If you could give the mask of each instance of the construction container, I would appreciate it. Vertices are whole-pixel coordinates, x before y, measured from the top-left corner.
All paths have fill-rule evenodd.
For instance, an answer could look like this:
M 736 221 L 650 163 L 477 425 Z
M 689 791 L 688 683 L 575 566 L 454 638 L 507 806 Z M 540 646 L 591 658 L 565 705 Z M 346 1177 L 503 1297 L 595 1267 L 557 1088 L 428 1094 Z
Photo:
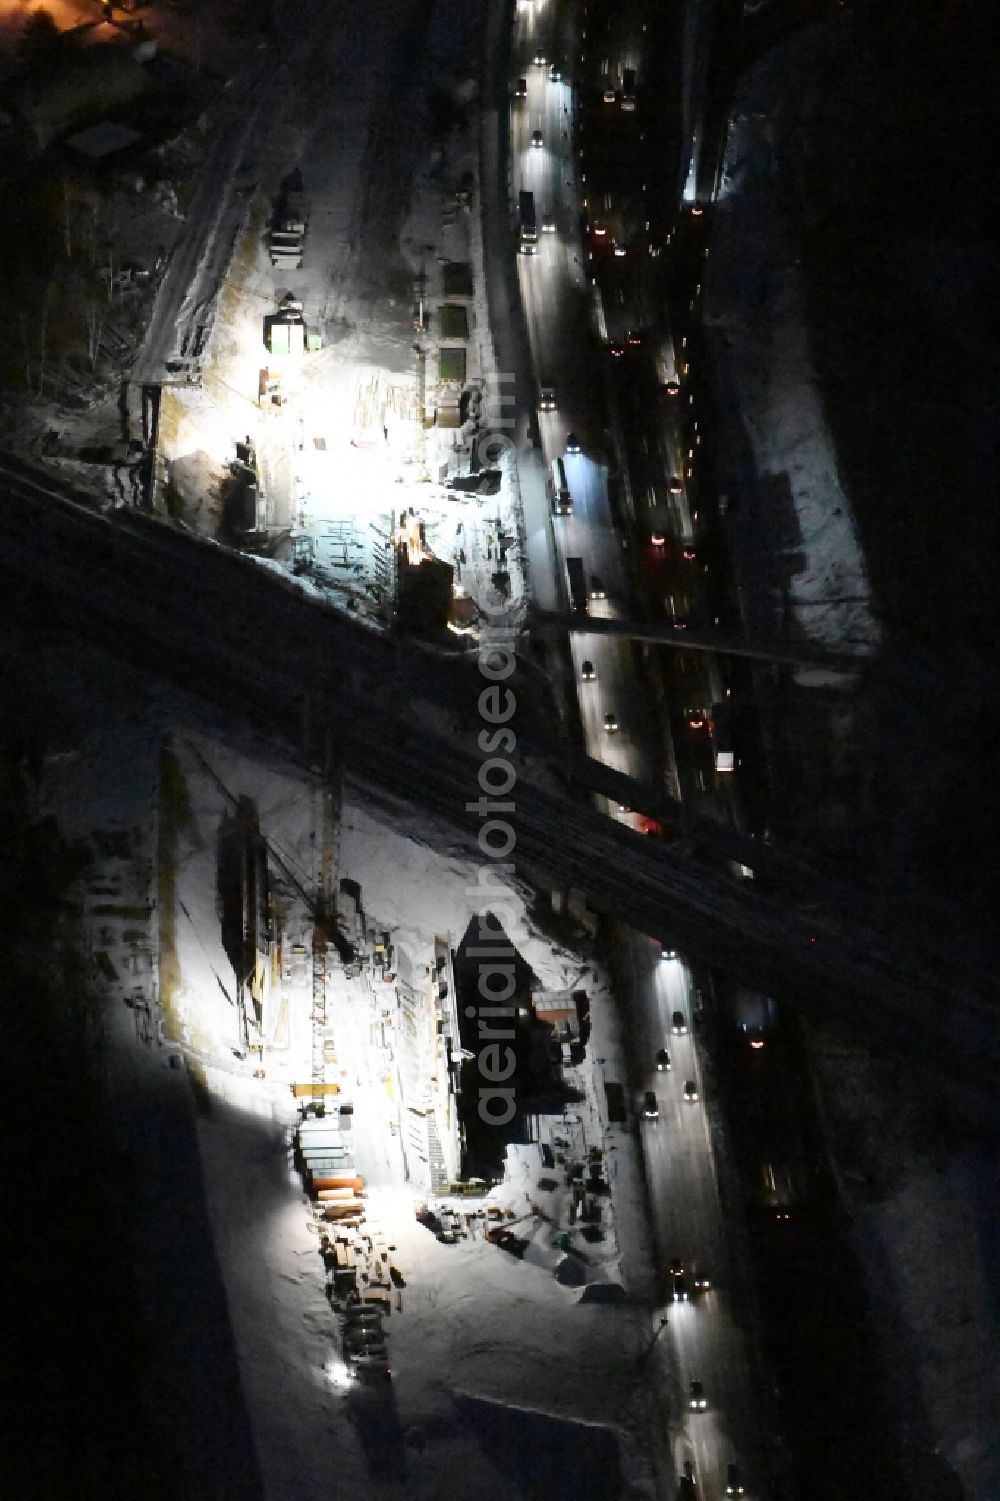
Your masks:
M 336 1274 L 348 1274 L 357 1271 L 357 1254 L 353 1247 L 339 1243 L 335 1243 Z
M 318 1174 L 313 1170 L 310 1174 L 311 1187 L 318 1193 L 336 1189 L 362 1197 L 364 1190 L 364 1178 L 357 1176 L 347 1176 L 343 1174 Z
M 391 1314 L 391 1293 L 389 1289 L 367 1287 L 362 1289 L 360 1296 L 364 1306 L 377 1308 L 386 1315 Z
M 338 1134 L 341 1128 L 340 1124 L 339 1111 L 334 1110 L 331 1114 L 320 1117 L 313 1117 L 303 1120 L 298 1126 L 299 1133 L 304 1135 L 315 1134 Z
M 324 1219 L 331 1220 L 353 1219 L 360 1221 L 365 1212 L 365 1205 L 363 1200 L 355 1198 L 349 1200 L 323 1201 L 321 1207 Z
M 307 1159 L 303 1159 L 304 1171 L 313 1175 L 352 1175 L 355 1169 L 355 1165 L 352 1157 L 342 1154 L 335 1156 L 311 1156 Z

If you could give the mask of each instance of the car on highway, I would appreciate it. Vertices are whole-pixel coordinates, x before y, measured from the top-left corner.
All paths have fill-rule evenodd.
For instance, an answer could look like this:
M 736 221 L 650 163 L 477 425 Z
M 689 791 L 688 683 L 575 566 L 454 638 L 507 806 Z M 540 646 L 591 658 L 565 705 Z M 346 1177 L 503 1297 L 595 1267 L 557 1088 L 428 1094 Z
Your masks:
M 592 661 L 588 660 L 584 660 L 581 667 L 581 680 L 585 682 L 595 681 L 596 677 L 596 672 Z
M 666 537 L 663 532 L 653 531 L 650 537 L 651 544 L 654 548 L 661 549 L 665 546 L 666 541 Z
M 686 1281 L 683 1274 L 674 1274 L 671 1279 L 671 1288 L 673 1301 L 678 1302 L 684 1302 L 688 1301 L 688 1293 Z
M 695 1290 L 702 1292 L 711 1289 L 711 1282 L 709 1277 L 703 1269 L 695 1265 L 691 1267 L 692 1282 Z
M 697 1495 L 694 1478 L 686 1474 L 679 1477 L 677 1496 L 679 1501 L 696 1501 Z
M 514 98 L 525 98 L 527 94 L 527 79 L 522 77 L 518 79 L 514 93 Z
M 536 66 L 544 66 L 546 62 L 546 58 L 544 52 L 541 50 L 536 50 L 533 59 L 533 61 Z
M 679 1257 L 672 1257 L 670 1261 L 670 1272 L 672 1276 L 682 1275 L 684 1271 L 683 1259 Z
M 543 411 L 551 411 L 556 409 L 556 399 L 555 388 L 549 384 L 542 384 L 540 387 L 539 400 L 539 408 Z
M 670 1071 L 671 1067 L 671 1062 L 669 1054 L 666 1048 L 661 1048 L 656 1055 L 656 1063 L 657 1071 L 664 1072 Z
M 564 77 L 564 70 L 561 62 L 557 59 L 551 63 L 549 71 L 549 79 L 553 82 L 561 82 Z
M 565 445 L 566 454 L 571 455 L 576 455 L 581 453 L 581 447 L 579 439 L 575 433 L 571 432 L 567 434 Z
M 590 582 L 590 595 L 591 599 L 596 601 L 606 599 L 606 593 L 602 581 L 598 575 L 592 575 Z
M 735 1464 L 731 1463 L 727 1465 L 725 1495 L 731 1497 L 744 1495 L 744 1487 L 739 1467 Z
M 623 245 L 616 241 L 613 247 L 614 256 L 618 258 L 625 258 L 627 254 L 627 248 Z
M 654 1091 L 646 1091 L 644 1095 L 643 1110 L 644 1117 L 647 1119 L 658 1119 L 659 1115 L 659 1109 L 656 1097 Z
M 672 1031 L 674 1035 L 686 1035 L 688 1030 L 685 1018 L 683 1012 L 675 1010 L 672 1014 Z
M 557 228 L 556 222 L 551 212 L 543 214 L 541 227 L 543 233 L 555 233 Z
M 692 1103 L 699 1101 L 699 1094 L 696 1082 L 692 1080 L 686 1080 L 684 1085 L 683 1092 L 685 1102 Z
M 609 353 L 612 358 L 616 359 L 620 359 L 624 356 L 625 350 L 621 344 L 613 343 L 609 345 Z
M 694 1379 L 689 1384 L 689 1408 L 693 1411 L 704 1411 L 707 1407 L 707 1400 L 704 1395 L 703 1385 L 700 1380 Z
M 629 329 L 627 333 L 626 341 L 629 347 L 639 347 L 642 343 L 642 337 L 641 333 L 635 330 Z
M 661 961 L 674 961 L 678 959 L 679 955 L 676 949 L 662 945 L 661 950 Z
M 610 105 L 615 104 L 617 97 L 617 90 L 609 80 L 605 86 L 603 92 L 603 103 Z
M 668 481 L 668 492 L 674 495 L 679 495 L 683 493 L 683 484 L 679 476 L 671 475 Z
M 612 712 L 607 712 L 604 717 L 604 728 L 607 733 L 617 733 L 620 728 L 619 721 L 616 714 Z
M 543 137 L 540 129 L 537 129 L 532 132 L 531 143 L 532 148 L 539 149 L 543 146 Z

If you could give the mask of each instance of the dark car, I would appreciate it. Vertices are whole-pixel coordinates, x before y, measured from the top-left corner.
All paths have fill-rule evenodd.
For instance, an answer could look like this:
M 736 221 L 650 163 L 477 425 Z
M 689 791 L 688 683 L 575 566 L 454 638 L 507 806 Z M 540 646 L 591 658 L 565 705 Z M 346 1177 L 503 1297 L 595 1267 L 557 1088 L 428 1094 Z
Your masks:
M 616 714 L 610 712 L 605 714 L 604 719 L 604 726 L 607 733 L 617 733 L 620 727 L 618 718 Z
M 740 1471 L 737 1465 L 731 1463 L 727 1465 L 725 1495 L 731 1497 L 744 1495 L 744 1490 Z
M 680 1274 L 672 1275 L 672 1297 L 674 1302 L 687 1302 L 689 1296 L 686 1282 L 684 1276 Z
M 606 595 L 603 583 L 600 577 L 596 575 L 592 575 L 590 581 L 590 593 L 591 599 L 596 601 L 605 599 Z
M 673 1257 L 670 1261 L 670 1267 L 671 1275 L 675 1276 L 683 1274 L 684 1268 L 682 1259 L 679 1257 Z
M 531 146 L 536 149 L 540 149 L 543 145 L 543 138 L 541 130 L 537 129 L 532 132 L 531 142 Z
M 680 1011 L 675 1011 L 672 1015 L 672 1030 L 675 1035 L 685 1035 L 688 1030 L 684 1014 Z
M 698 1380 L 692 1380 L 689 1385 L 689 1408 L 693 1411 L 704 1411 L 707 1407 L 707 1399 L 705 1398 L 702 1383 Z
M 659 1115 L 658 1103 L 654 1091 L 646 1091 L 644 1095 L 643 1113 L 646 1119 L 658 1119 Z
M 697 1102 L 699 1098 L 699 1094 L 696 1082 L 692 1080 L 686 1080 L 684 1086 L 684 1098 L 685 1102 L 692 1103 Z
M 581 669 L 581 680 L 587 682 L 594 681 L 596 677 L 596 672 L 593 664 L 589 659 L 582 662 Z
M 575 433 L 569 432 L 566 437 L 565 450 L 568 455 L 575 455 L 581 453 L 581 447 L 579 439 Z
M 657 1071 L 665 1072 L 671 1070 L 671 1062 L 669 1054 L 667 1050 L 661 1048 L 656 1055 L 656 1063 Z

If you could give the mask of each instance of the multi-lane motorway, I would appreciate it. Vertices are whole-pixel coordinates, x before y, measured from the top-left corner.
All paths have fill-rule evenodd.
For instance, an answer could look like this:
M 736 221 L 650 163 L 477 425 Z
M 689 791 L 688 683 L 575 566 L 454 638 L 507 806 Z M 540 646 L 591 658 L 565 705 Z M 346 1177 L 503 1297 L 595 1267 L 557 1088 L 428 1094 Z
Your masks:
M 574 38 L 571 53 L 554 5 L 521 7 L 512 71 L 528 86 L 511 108 L 513 189 L 533 192 L 539 226 L 538 253 L 520 255 L 520 281 L 540 398 L 539 425 L 547 465 L 561 459 L 573 504 L 569 515 L 552 514 L 556 557 L 582 559 L 592 617 L 610 621 L 633 613 L 632 555 L 622 544 L 648 540 L 650 525 L 690 544 L 690 517 L 674 498 L 663 475 L 680 466 L 673 453 L 675 434 L 649 420 L 612 384 L 650 323 L 645 279 L 626 276 L 628 213 L 629 205 L 576 176 L 572 74 L 582 92 L 581 38 Z M 690 1026 L 692 999 L 687 970 L 680 958 L 663 959 L 659 942 L 629 930 L 622 939 L 634 1078 L 657 1097 L 658 1117 L 641 1120 L 660 1284 L 668 1322 L 652 1353 L 670 1424 L 659 1454 L 665 1495 L 688 1461 L 705 1495 L 722 1495 L 729 1463 L 761 1468 L 762 1453 L 751 1437 L 761 1429 L 726 1267 L 725 1243 L 706 1119 L 701 1100 L 700 1069 Z M 637 676 L 629 644 L 620 635 L 588 633 L 582 621 L 571 642 L 584 744 L 589 755 L 639 779 L 663 782 L 647 682 Z M 612 514 L 607 481 L 611 467 L 620 470 L 633 517 L 639 507 L 639 528 L 628 528 Z M 606 84 L 617 84 L 612 110 L 621 110 L 623 71 L 639 62 L 638 48 L 605 60 Z M 583 394 L 596 373 L 612 416 L 608 431 L 596 428 Z M 674 1303 L 669 1265 L 678 1258 L 684 1266 L 690 1297 Z M 683 571 L 667 594 L 675 612 L 690 613 Z M 613 800 L 602 800 L 613 818 L 640 828 L 643 820 Z M 690 1382 L 701 1381 L 709 1404 L 703 1412 L 689 1407 Z M 673 1068 L 658 1072 L 655 1057 L 666 1045 Z M 699 1281 L 713 1269 L 713 1289 L 695 1291 L 695 1262 Z M 585 202 L 590 232 L 581 238 L 580 209 Z M 680 1014 L 686 1029 L 674 1037 L 671 1018 Z M 623 12 L 619 43 L 629 36 L 628 18 Z M 556 410 L 546 410 L 552 388 Z

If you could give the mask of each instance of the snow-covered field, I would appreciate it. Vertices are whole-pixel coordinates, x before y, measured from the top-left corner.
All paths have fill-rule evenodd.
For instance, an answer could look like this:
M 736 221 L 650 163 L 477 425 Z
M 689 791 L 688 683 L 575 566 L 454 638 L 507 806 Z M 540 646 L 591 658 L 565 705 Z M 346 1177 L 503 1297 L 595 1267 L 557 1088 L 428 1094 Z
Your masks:
M 139 1166 L 134 1210 L 141 1291 L 153 1347 L 145 1396 L 154 1426 L 170 1436 L 194 1495 L 253 1494 L 257 1469 L 267 1498 L 321 1497 L 334 1480 L 340 1497 L 612 1497 L 651 1494 L 644 1458 L 647 1409 L 636 1360 L 648 1333 L 650 1284 L 635 1138 L 605 1125 L 589 1061 L 568 1072 L 581 1097 L 568 1114 L 538 1117 L 539 1141 L 510 1148 L 504 1179 L 483 1199 L 454 1200 L 462 1214 L 492 1205 L 529 1245 L 521 1261 L 486 1240 L 484 1217 L 456 1245 L 443 1244 L 415 1218 L 418 1190 L 404 1180 L 392 1100 L 382 1087 L 393 1049 L 369 1046 L 376 1017 L 393 1002 L 393 987 L 344 974 L 331 958 L 326 1011 L 355 1105 L 354 1156 L 369 1186 L 363 1230 L 383 1239 L 401 1276 L 387 1323 L 394 1381 L 384 1390 L 345 1381 L 336 1316 L 327 1301 L 318 1225 L 291 1156 L 295 1077 L 309 1077 L 312 991 L 276 976 L 270 1002 L 287 1001 L 289 1024 L 263 1055 L 246 1055 L 238 1019 L 236 974 L 220 934 L 220 833 L 238 809 L 252 814 L 270 850 L 268 865 L 281 925 L 294 938 L 312 933 L 306 900 L 320 878 L 322 801 L 318 787 L 170 694 L 149 694 L 130 671 L 109 676 L 104 662 L 80 649 L 62 661 L 74 750 L 52 747 L 40 797 L 65 832 L 104 852 L 90 876 L 89 929 L 123 980 L 105 984 L 106 1034 L 117 1121 Z M 476 866 L 457 848 L 430 846 L 416 813 L 396 822 L 345 788 L 335 873 L 360 887 L 366 922 L 390 933 L 398 967 L 415 977 L 431 960 L 435 934 L 457 942 L 478 910 Z M 546 991 L 587 985 L 593 1013 L 594 1043 L 620 1077 L 612 999 L 598 970 L 533 928 L 521 890 L 506 893 L 510 936 Z M 604 1150 L 610 1187 L 597 1238 L 584 1238 L 572 1219 L 567 1164 L 596 1147 Z M 626 1288 L 619 1300 L 593 1302 L 583 1286 L 562 1284 L 569 1245 L 577 1281 Z M 150 1026 L 141 1023 L 134 992 L 144 986 Z M 542 1163 L 541 1142 L 552 1146 L 554 1168 Z
M 799 127 L 794 102 L 783 94 L 785 51 L 775 61 L 758 65 L 743 87 L 730 124 L 715 214 L 706 296 L 706 323 L 711 333 L 728 422 L 722 440 L 730 459 L 724 481 L 745 614 L 762 632 L 791 627 L 801 637 L 832 648 L 873 651 L 879 640 L 865 563 L 848 496 L 843 489 L 811 357 L 795 237 L 794 206 L 787 203 L 784 172 Z M 799 681 L 823 680 L 810 670 Z

